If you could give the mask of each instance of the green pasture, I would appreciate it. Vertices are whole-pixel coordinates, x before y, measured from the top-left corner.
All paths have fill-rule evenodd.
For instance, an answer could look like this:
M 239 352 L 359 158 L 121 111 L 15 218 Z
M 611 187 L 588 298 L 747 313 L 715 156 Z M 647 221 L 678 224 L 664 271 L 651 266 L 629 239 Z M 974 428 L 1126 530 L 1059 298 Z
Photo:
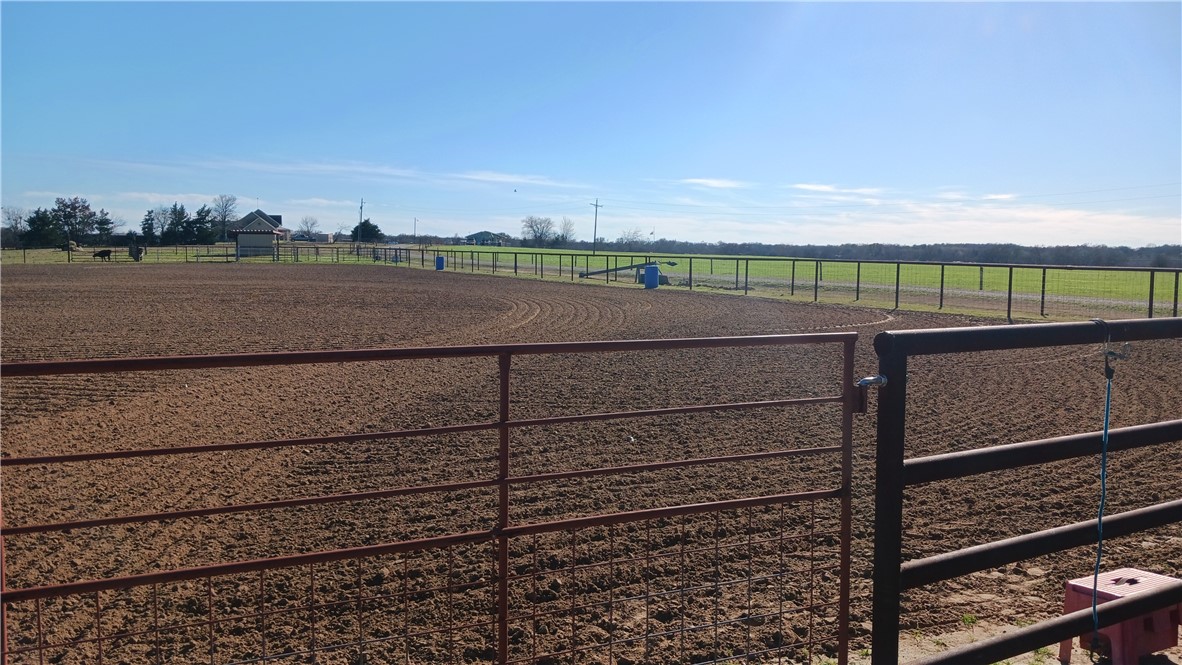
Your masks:
M 661 265 L 661 270 L 669 276 L 689 276 L 691 258 L 694 280 L 727 279 L 732 283 L 737 275 L 740 288 L 745 278 L 749 283 L 792 282 L 795 262 L 795 285 L 811 288 L 817 271 L 815 259 L 770 259 L 766 257 L 668 256 L 632 252 L 591 255 L 587 253 L 547 249 L 446 246 L 427 250 L 483 255 L 500 254 L 499 266 L 513 253 L 539 255 L 547 266 L 556 267 L 560 256 L 564 266 L 568 266 L 573 255 L 579 270 L 594 270 L 626 265 L 632 260 L 676 261 L 676 266 Z M 1014 294 L 1137 301 L 1147 302 L 1150 289 L 1149 270 L 1117 270 L 1049 267 L 1045 270 L 1040 267 L 1014 267 L 1012 276 Z M 895 287 L 896 264 L 889 262 L 860 262 L 830 261 L 821 260 L 819 275 L 822 288 L 845 286 L 853 290 L 858 282 L 864 287 Z M 1009 289 L 1010 271 L 1009 267 L 943 264 L 943 284 L 945 291 L 966 293 L 977 292 L 1006 293 Z M 941 285 L 941 264 L 902 264 L 899 268 L 900 289 L 939 289 Z M 1173 298 L 1175 271 L 1161 270 L 1155 273 L 1155 301 L 1162 302 Z

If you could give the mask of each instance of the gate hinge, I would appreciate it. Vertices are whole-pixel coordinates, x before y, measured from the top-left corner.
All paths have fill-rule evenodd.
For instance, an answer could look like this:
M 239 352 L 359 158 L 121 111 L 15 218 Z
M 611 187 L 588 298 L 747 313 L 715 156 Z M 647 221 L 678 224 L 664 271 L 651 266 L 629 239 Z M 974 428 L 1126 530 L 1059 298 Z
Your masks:
M 855 394 L 854 412 L 863 414 L 867 412 L 868 390 L 870 386 L 879 387 L 887 384 L 887 378 L 882 375 L 876 375 L 859 379 L 854 385 L 859 389 Z

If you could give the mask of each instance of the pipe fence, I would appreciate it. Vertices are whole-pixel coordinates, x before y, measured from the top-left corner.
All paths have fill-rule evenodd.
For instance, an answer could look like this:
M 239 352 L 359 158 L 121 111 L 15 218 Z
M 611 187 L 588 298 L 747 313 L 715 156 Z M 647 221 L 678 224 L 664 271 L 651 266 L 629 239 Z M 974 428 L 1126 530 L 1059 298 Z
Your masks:
M 5 488 L 24 487 L 24 473 L 39 473 L 37 483 L 60 481 L 68 471 L 107 462 L 220 456 L 377 442 L 397 446 L 398 457 L 419 455 L 446 436 L 483 433 L 496 438 L 491 473 L 467 473 L 448 464 L 432 482 L 346 493 L 284 497 L 267 501 L 11 524 L 11 508 L 0 515 L 0 587 L 3 591 L 2 650 L 4 663 L 177 662 L 250 663 L 275 661 L 552 663 L 561 661 L 656 662 L 740 662 L 769 658 L 811 661 L 823 654 L 847 662 L 850 578 L 852 415 L 864 405 L 864 394 L 852 384 L 855 332 L 800 335 L 249 354 L 9 363 L 0 365 L 5 380 L 53 375 L 175 371 L 178 382 L 194 372 L 222 368 L 322 366 L 361 362 L 392 366 L 411 361 L 468 360 L 495 364 L 495 416 L 490 419 L 379 432 L 5 457 L 2 468 Z M 432 536 L 106 577 L 98 569 L 65 581 L 11 585 L 12 580 L 32 580 L 56 538 L 74 539 L 106 529 L 115 530 L 91 543 L 120 543 L 120 533 L 137 525 L 203 521 L 252 515 L 274 529 L 277 511 L 344 507 L 378 499 L 397 499 L 401 508 L 484 506 L 490 514 L 471 518 L 483 526 Z M 573 413 L 517 415 L 522 381 L 510 370 L 529 358 L 578 360 L 588 354 L 666 354 L 680 350 L 795 353 L 807 344 L 837 354 L 827 394 Z M 835 438 L 795 443 L 765 441 L 737 455 L 692 455 L 671 448 L 666 459 L 545 471 L 533 467 L 524 437 L 564 426 L 779 410 L 800 412 L 824 409 Z M 791 473 L 776 481 L 783 489 L 791 479 L 804 484 L 796 490 L 693 503 L 636 508 L 628 489 L 655 473 L 699 471 L 721 474 L 726 468 L 809 463 L 831 469 L 828 474 Z M 615 503 L 610 511 L 555 519 L 533 489 L 601 479 L 616 484 Z M 253 537 L 215 522 L 216 540 Z M 473 463 L 489 459 L 483 451 L 470 450 Z M 144 479 L 128 477 L 113 481 L 132 485 Z M 455 499 L 466 493 L 477 498 L 466 504 Z M 117 545 L 112 558 L 127 556 Z
M 648 262 L 658 262 L 666 287 L 892 309 L 943 311 L 1038 321 L 1089 318 L 1153 318 L 1178 315 L 1181 269 L 1043 265 L 835 260 L 772 257 L 761 258 L 543 252 L 498 248 L 464 250 L 396 247 L 366 244 L 307 245 L 286 243 L 269 248 L 238 250 L 233 245 L 146 247 L 139 261 L 151 263 L 212 262 L 352 263 L 433 269 L 441 256 L 447 271 L 620 284 L 642 284 L 643 271 L 626 267 Z M 136 263 L 126 246 L 69 252 L 46 249 L 6 249 L 0 252 L 3 263 L 104 263 L 93 253 L 110 248 L 109 263 Z
M 903 593 L 930 584 L 1098 542 L 1097 519 L 1004 539 L 911 561 L 903 562 L 905 489 L 918 485 L 1099 454 L 1104 437 L 1101 431 L 909 459 L 905 456 L 908 374 L 908 359 L 917 356 L 1182 338 L 1182 318 L 1161 319 L 885 332 L 876 335 L 874 345 L 879 358 L 879 374 L 868 382 L 879 385 L 877 434 L 872 663 L 885 665 L 898 663 Z M 981 642 L 922 661 L 928 663 L 992 663 L 1086 633 L 1093 627 L 1091 609 L 1021 628 L 1002 637 Z M 1182 497 L 1103 518 L 1104 538 L 1119 537 L 1182 521 Z M 1181 583 L 1098 606 L 1099 627 L 1106 627 L 1135 616 L 1182 602 Z M 1108 435 L 1107 450 L 1113 452 L 1182 442 L 1182 420 L 1167 421 L 1114 429 Z M 980 512 L 989 515 L 987 505 Z

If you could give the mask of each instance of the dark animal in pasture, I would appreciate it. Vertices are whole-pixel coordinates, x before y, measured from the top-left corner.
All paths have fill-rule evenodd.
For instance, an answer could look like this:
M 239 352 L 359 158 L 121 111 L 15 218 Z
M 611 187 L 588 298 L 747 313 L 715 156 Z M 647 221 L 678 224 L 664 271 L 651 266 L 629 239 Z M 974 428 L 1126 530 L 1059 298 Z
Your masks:
M 133 261 L 137 262 L 141 261 L 146 251 L 146 248 L 133 246 L 129 248 L 129 254 Z
M 107 249 L 94 252 L 91 258 L 96 258 L 100 259 L 104 261 L 111 261 L 112 250 Z

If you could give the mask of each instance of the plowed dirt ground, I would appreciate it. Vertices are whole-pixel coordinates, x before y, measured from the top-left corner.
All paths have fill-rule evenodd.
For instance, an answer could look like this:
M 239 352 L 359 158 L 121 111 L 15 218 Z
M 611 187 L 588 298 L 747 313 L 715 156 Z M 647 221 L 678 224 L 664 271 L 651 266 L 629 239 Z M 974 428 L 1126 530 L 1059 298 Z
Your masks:
M 857 331 L 856 375 L 876 373 L 872 336 L 883 330 L 993 325 L 999 321 L 696 293 L 344 265 L 126 265 L 4 266 L 0 350 L 4 362 L 85 358 Z M 491 420 L 497 416 L 495 361 L 472 359 L 246 369 L 2 379 L 2 455 L 12 457 L 377 431 Z M 65 468 L 4 468 L 3 520 L 10 526 L 488 477 L 497 463 L 490 437 L 458 434 L 411 449 L 373 443 L 362 445 L 109 461 Z M 7 538 L 4 555 L 9 588 L 48 584 L 490 528 L 487 494 L 458 492 L 433 502 L 391 500 L 303 509 L 276 516 L 224 517 Z M 915 358 L 909 373 L 908 455 L 915 456 L 1101 429 L 1105 386 L 1101 349 L 1090 346 Z M 841 353 L 810 347 L 789 353 L 779 350 L 617 354 L 514 363 L 514 418 L 711 402 L 831 394 Z M 1099 496 L 1098 459 L 1086 459 L 926 486 L 908 493 L 905 559 L 1096 517 Z M 655 419 L 602 427 L 558 428 L 522 438 L 521 474 L 751 451 L 836 437 L 836 411 L 819 408 L 786 415 L 758 412 Z M 519 520 L 546 519 L 792 491 L 834 474 L 829 465 L 782 461 L 663 473 L 604 483 L 567 483 L 521 499 Z M 1091 573 L 1095 551 L 1081 548 L 962 578 L 907 595 L 905 624 L 915 642 L 960 630 L 970 615 L 983 624 L 1016 625 L 1059 614 L 1065 580 Z M 1119 427 L 1182 417 L 1182 340 L 1134 344 L 1129 359 L 1116 362 L 1111 426 Z M 873 395 L 869 413 L 855 417 L 853 610 L 854 653 L 869 645 L 875 416 Z M 1182 443 L 1114 454 L 1109 462 L 1108 515 L 1180 496 Z M 1182 527 L 1176 525 L 1104 544 L 1104 568 L 1132 567 L 1182 577 Z M 477 660 L 488 652 L 438 644 L 414 656 L 420 661 Z M 687 654 L 670 649 L 648 656 L 653 663 L 698 658 L 692 641 Z

